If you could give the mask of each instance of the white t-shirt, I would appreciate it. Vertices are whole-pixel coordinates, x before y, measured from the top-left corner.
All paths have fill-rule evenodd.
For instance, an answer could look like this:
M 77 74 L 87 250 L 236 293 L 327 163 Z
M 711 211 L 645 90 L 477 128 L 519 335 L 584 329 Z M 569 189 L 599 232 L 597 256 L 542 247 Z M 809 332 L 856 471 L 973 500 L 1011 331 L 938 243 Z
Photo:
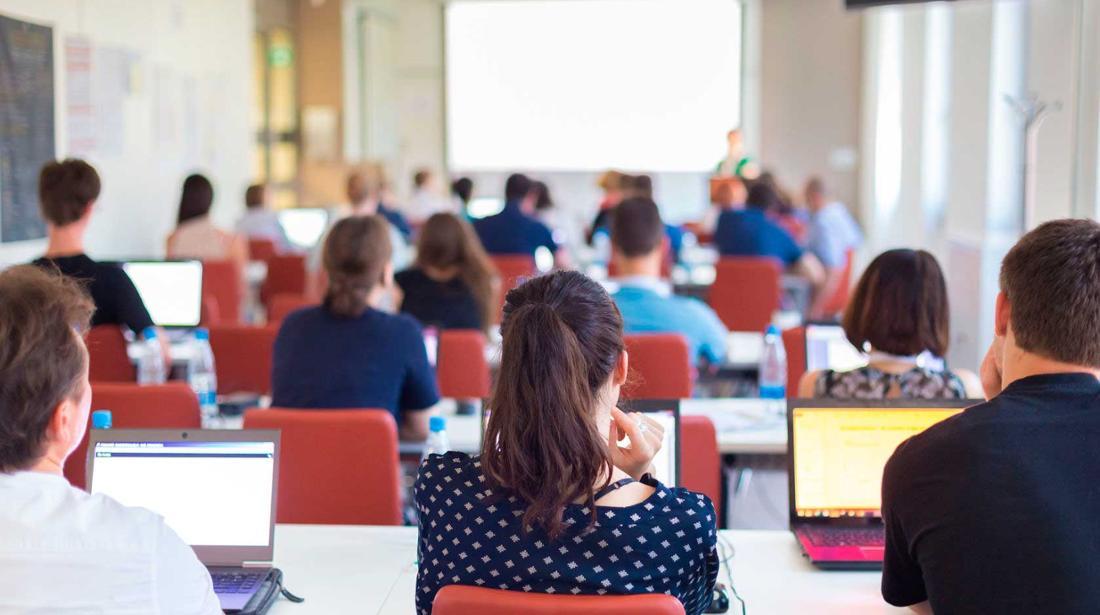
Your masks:
M 61 476 L 37 472 L 19 472 L 11 474 L 0 473 L 0 612 L 28 614 L 109 614 L 214 615 L 222 613 L 207 570 L 191 550 L 157 515 L 145 509 L 126 507 L 106 496 L 92 495 L 73 487 Z

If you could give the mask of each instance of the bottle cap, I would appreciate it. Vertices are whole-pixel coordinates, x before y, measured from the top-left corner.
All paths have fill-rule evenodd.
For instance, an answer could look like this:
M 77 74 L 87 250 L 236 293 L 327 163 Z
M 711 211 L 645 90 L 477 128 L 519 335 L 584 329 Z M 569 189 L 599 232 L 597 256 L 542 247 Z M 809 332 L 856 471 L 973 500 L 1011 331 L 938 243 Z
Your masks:
M 112 413 L 110 410 L 102 409 L 100 410 L 95 410 L 92 414 L 92 425 L 93 429 L 110 429 L 112 426 Z
M 776 335 L 776 336 L 780 335 L 780 330 L 775 324 L 771 324 L 766 328 L 765 335 Z
M 445 417 L 439 416 L 432 416 L 429 420 L 429 428 L 431 432 L 437 432 L 444 431 L 446 427 L 446 421 Z
M 198 341 L 209 341 L 209 333 L 208 329 L 202 327 L 194 329 L 193 334 L 194 339 Z
M 145 328 L 142 332 L 143 339 L 148 340 L 156 339 L 157 335 L 156 328 L 151 326 Z

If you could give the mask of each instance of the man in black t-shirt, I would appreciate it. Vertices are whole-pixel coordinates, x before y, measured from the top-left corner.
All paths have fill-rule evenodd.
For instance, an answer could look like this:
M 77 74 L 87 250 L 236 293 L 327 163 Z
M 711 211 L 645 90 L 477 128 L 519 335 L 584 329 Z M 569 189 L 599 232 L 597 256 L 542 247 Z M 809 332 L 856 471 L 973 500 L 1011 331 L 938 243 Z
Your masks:
M 33 262 L 38 266 L 55 268 L 65 275 L 84 282 L 96 308 L 91 322 L 92 326 L 107 324 L 124 325 L 138 334 L 154 324 L 141 298 L 131 280 L 121 268 L 111 264 L 97 263 L 84 253 L 84 237 L 94 204 L 100 193 L 100 179 L 94 168 L 82 160 L 68 159 L 63 161 L 47 163 L 40 172 L 39 185 L 40 210 L 47 223 L 48 243 L 46 255 Z
M 887 602 L 923 613 L 1096 613 L 1100 608 L 1100 395 L 1100 226 L 1091 220 L 1061 220 L 1042 225 L 1022 238 L 1003 260 L 996 310 L 995 339 L 982 366 L 982 381 L 990 401 L 968 409 L 901 444 L 885 467 L 882 498 L 886 540 L 882 593 Z

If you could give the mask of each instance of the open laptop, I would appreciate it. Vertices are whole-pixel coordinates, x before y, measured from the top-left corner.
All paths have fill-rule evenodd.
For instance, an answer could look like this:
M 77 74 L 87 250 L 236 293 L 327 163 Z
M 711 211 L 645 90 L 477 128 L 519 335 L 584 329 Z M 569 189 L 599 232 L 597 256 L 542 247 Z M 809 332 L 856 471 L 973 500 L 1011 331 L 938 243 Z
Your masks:
M 834 323 L 810 323 L 805 326 L 806 362 L 806 371 L 832 370 L 837 371 L 847 371 L 868 365 L 866 355 L 850 343 L 843 328 L 839 325 Z
M 201 317 L 203 269 L 202 263 L 197 260 L 173 260 L 165 261 L 143 260 L 124 261 L 121 265 L 134 284 L 155 325 L 171 330 L 188 330 L 199 326 Z
M 209 569 L 222 609 L 230 613 L 245 609 L 276 572 L 272 565 L 279 440 L 278 431 L 130 430 L 90 430 L 87 471 L 91 494 L 102 493 L 128 506 L 143 507 L 161 515 Z
M 876 569 L 882 566 L 884 548 L 884 530 L 881 513 L 881 485 L 884 466 L 899 444 L 908 438 L 978 402 L 973 400 L 929 401 L 875 401 L 791 400 L 788 404 L 788 475 L 790 502 L 790 526 L 806 556 L 818 567 L 838 569 Z
M 326 209 L 318 208 L 294 208 L 281 210 L 277 213 L 279 221 L 291 243 L 301 249 L 311 249 L 318 243 L 328 227 L 329 219 L 329 213 Z

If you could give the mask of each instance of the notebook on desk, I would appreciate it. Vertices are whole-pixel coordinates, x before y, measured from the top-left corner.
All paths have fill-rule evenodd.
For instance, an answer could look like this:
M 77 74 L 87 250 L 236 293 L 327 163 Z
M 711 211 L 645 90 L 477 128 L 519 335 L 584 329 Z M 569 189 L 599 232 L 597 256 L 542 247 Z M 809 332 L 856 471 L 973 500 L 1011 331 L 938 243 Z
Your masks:
M 908 438 L 978 402 L 973 400 L 921 401 L 791 400 L 788 405 L 788 477 L 790 501 L 790 526 L 806 556 L 817 567 L 839 569 L 875 569 L 881 567 L 884 553 L 884 529 L 881 512 L 881 485 L 884 466 L 898 445 Z
M 279 440 L 278 431 L 130 430 L 90 430 L 87 471 L 91 494 L 102 493 L 128 506 L 144 507 L 162 516 L 167 524 L 194 550 L 198 558 L 209 569 L 222 609 L 227 612 L 254 611 L 258 601 L 264 601 L 281 574 L 272 565 Z

